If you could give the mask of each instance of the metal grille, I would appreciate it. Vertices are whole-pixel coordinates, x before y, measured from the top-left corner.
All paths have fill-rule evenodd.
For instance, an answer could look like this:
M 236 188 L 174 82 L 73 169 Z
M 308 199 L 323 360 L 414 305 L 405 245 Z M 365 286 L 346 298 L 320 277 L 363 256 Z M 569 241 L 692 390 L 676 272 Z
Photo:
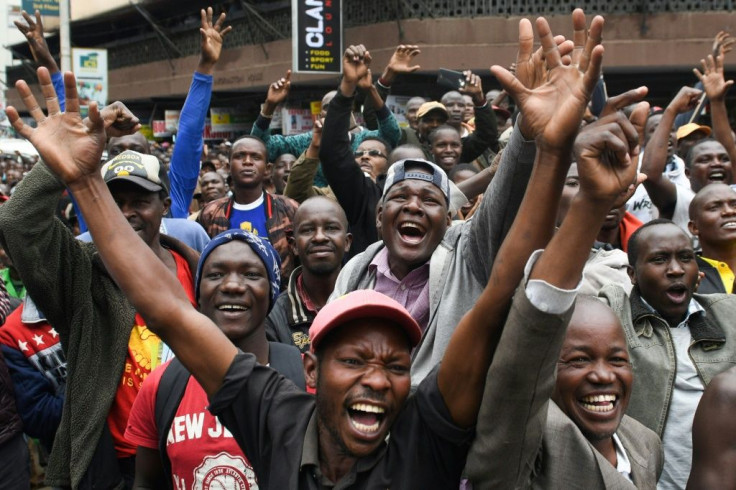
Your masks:
M 732 11 L 735 0 L 682 0 L 660 1 L 630 0 L 407 0 L 343 0 L 344 26 L 349 27 L 406 19 L 419 19 L 449 17 L 508 16 L 527 16 L 567 14 L 575 7 L 583 7 L 588 14 L 622 14 L 699 11 Z M 152 33 L 149 37 L 123 45 L 117 40 L 114 47 L 108 47 L 110 68 L 114 69 L 148 62 L 164 60 L 170 55 L 156 36 Z M 230 22 L 234 29 L 225 42 L 226 48 L 271 42 L 280 37 L 265 27 L 254 16 L 241 14 Z M 199 51 L 198 25 L 189 29 L 183 28 L 169 37 L 184 56 L 196 55 Z M 269 12 L 262 12 L 263 17 L 286 38 L 291 37 L 291 16 L 289 7 Z

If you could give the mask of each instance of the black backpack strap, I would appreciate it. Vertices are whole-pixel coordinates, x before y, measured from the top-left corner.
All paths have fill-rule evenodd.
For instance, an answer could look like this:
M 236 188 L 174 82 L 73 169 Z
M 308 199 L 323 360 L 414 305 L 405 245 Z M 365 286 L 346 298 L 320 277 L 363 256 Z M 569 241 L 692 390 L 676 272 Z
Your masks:
M 290 380 L 298 387 L 302 390 L 306 390 L 306 386 L 301 353 L 295 346 L 282 343 L 273 342 L 269 342 L 269 363 L 271 367 Z
M 164 471 L 167 488 L 172 489 L 171 478 L 171 464 L 166 452 L 166 444 L 169 430 L 183 396 L 189 380 L 190 374 L 178 359 L 174 358 L 167 367 L 161 377 L 156 395 L 155 408 L 155 419 L 158 430 L 158 447 Z

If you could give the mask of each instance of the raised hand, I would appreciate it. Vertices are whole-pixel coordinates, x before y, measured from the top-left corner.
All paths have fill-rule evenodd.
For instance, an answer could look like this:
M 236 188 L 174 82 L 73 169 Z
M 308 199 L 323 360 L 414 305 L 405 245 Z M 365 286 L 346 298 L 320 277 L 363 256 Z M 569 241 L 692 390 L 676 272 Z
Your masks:
M 369 68 L 366 73 L 363 77 L 358 80 L 357 86 L 364 92 L 370 90 L 373 84 L 372 75 L 371 71 Z
M 415 45 L 399 45 L 396 49 L 385 68 L 381 77 L 383 81 L 389 84 L 393 82 L 398 74 L 403 74 L 412 73 L 420 69 L 420 65 L 411 65 L 415 57 L 421 53 L 420 49 Z
M 287 70 L 285 76 L 269 85 L 266 101 L 266 105 L 271 107 L 271 113 L 277 105 L 283 103 L 289 95 L 290 89 L 291 70 Z
M 14 21 L 15 25 L 21 33 L 25 36 L 34 59 L 38 64 L 47 68 L 53 73 L 59 70 L 58 65 L 51 54 L 44 36 L 44 32 L 42 20 L 39 10 L 35 10 L 35 21 L 26 11 L 22 11 L 22 15 L 28 25 L 26 25 L 19 21 Z
M 545 63 L 545 52 L 544 47 L 540 47 L 535 51 L 533 50 L 534 40 L 534 36 L 532 26 L 528 19 L 521 19 L 519 26 L 519 50 L 517 54 L 517 61 L 509 66 L 507 70 L 512 74 L 521 82 L 523 86 L 531 90 L 535 89 L 546 82 L 548 69 Z M 558 46 L 560 53 L 566 55 L 572 52 L 573 46 L 571 41 L 566 41 L 564 36 L 559 35 L 554 37 L 554 41 Z
M 688 86 L 683 86 L 667 107 L 672 110 L 677 114 L 683 113 L 693 109 L 697 106 L 702 91 Z
M 637 172 L 638 156 L 640 149 L 638 126 L 644 125 L 649 107 L 646 102 L 639 104 L 632 113 L 631 120 L 627 119 L 621 111 L 607 115 L 580 132 L 575 141 L 574 150 L 580 176 L 580 192 L 584 198 L 595 202 L 606 203 L 611 206 L 623 204 L 625 198 L 632 192 L 639 181 Z
M 368 50 L 362 45 L 351 45 L 346 50 L 343 57 L 343 78 L 341 82 L 340 89 L 343 95 L 348 96 L 352 96 L 358 83 L 361 78 L 365 77 L 368 72 L 372 58 Z
M 594 18 L 587 34 L 584 12 L 580 9 L 573 11 L 574 47 L 569 65 L 563 64 L 563 57 L 569 53 L 569 44 L 554 38 L 544 17 L 537 19 L 536 25 L 543 49 L 543 56 L 536 56 L 532 53 L 533 37 L 530 23 L 526 20 L 520 21 L 519 52 L 516 77 L 500 66 L 494 65 L 491 69 L 506 91 L 517 101 L 522 113 L 521 129 L 525 137 L 536 139 L 539 148 L 564 154 L 570 150 L 574 137 L 578 130 L 586 107 L 600 74 L 603 50 L 600 44 L 604 18 L 598 16 Z M 544 74 L 543 82 L 539 77 Z
M 723 60 L 724 56 L 721 54 L 714 58 L 711 54 L 705 60 L 701 59 L 701 65 L 703 69 L 702 74 L 697 68 L 693 68 L 693 72 L 703 84 L 707 97 L 712 101 L 716 101 L 723 100 L 729 88 L 735 82 L 732 80 L 725 81 L 724 76 Z
M 103 120 L 94 101 L 89 106 L 89 126 L 84 123 L 79 113 L 79 102 L 75 77 L 70 71 L 64 74 L 66 102 L 66 112 L 62 113 L 51 80 L 49 71 L 41 66 L 37 71 L 39 83 L 48 108 L 48 116 L 45 116 L 26 82 L 21 80 L 16 83 L 16 88 L 27 109 L 38 125 L 35 129 L 30 127 L 21 120 L 15 107 L 8 107 L 6 111 L 9 120 L 15 130 L 30 141 L 38 151 L 44 162 L 68 185 L 72 184 L 89 175 L 99 175 L 99 166 L 106 139 Z
M 724 54 L 731 51 L 733 45 L 736 40 L 727 32 L 723 31 L 719 31 L 719 33 L 715 36 L 712 48 L 712 55 L 715 57 L 719 55 Z
M 471 96 L 475 105 L 480 106 L 485 103 L 485 95 L 483 91 L 480 76 L 473 74 L 471 71 L 467 70 L 463 72 L 466 78 L 464 86 L 458 90 L 461 93 L 466 94 Z
M 141 125 L 139 120 L 121 101 L 116 101 L 103 108 L 99 111 L 107 137 L 118 137 L 134 133 L 140 129 Z M 88 116 L 83 122 L 89 130 L 93 130 L 94 124 Z
M 600 119 L 622 110 L 632 104 L 642 101 L 648 92 L 648 87 L 642 86 L 609 98 L 606 103 L 599 116 Z M 640 144 L 643 142 L 646 119 L 646 114 L 643 120 L 637 119 L 631 120 L 639 135 L 639 140 Z M 584 131 L 591 128 L 592 125 L 587 125 L 580 130 Z
M 221 13 L 213 25 L 213 11 L 212 7 L 200 10 L 201 18 L 201 25 L 200 29 L 201 39 L 201 46 L 200 59 L 198 71 L 205 74 L 212 74 L 215 65 L 218 61 L 221 54 L 223 41 L 224 36 L 232 30 L 232 26 L 222 27 L 226 17 L 225 12 Z
M 323 122 L 317 118 L 314 123 L 312 130 L 312 140 L 311 144 L 318 148 L 320 147 L 323 127 Z

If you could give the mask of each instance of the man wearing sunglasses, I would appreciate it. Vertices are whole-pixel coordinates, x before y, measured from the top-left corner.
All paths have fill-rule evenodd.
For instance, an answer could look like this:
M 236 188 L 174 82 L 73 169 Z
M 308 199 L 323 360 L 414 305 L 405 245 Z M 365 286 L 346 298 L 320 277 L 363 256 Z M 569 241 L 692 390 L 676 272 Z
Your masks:
M 374 183 L 378 183 L 382 186 L 382 180 L 378 178 L 384 177 L 388 167 L 388 158 L 389 148 L 386 142 L 377 138 L 372 137 L 364 140 L 358 147 L 354 153 L 355 161 L 361 169 L 366 177 L 369 177 Z

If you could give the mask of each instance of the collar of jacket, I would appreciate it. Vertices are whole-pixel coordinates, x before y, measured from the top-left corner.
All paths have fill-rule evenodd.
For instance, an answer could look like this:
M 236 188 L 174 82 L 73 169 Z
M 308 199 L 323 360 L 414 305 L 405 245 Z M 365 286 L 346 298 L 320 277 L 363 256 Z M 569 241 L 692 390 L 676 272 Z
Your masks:
M 726 340 L 723 329 L 707 314 L 698 314 L 690 317 L 688 324 L 694 343 L 703 342 L 702 348 L 705 350 L 712 350 L 721 348 Z M 667 322 L 658 314 L 651 311 L 643 302 L 638 287 L 635 286 L 631 293 L 630 302 L 633 325 L 638 336 L 643 336 L 649 338 L 653 335 L 654 323 L 656 322 L 645 321 L 646 317 L 656 319 L 661 325 L 668 326 Z M 702 305 L 704 304 L 699 295 L 694 295 L 693 299 Z
M 298 266 L 291 273 L 286 291 L 289 297 L 291 307 L 288 312 L 288 316 L 289 326 L 292 327 L 306 323 L 311 323 L 314 319 L 315 315 L 308 310 L 304 304 L 298 292 L 297 284 L 297 280 L 302 271 L 302 266 Z

